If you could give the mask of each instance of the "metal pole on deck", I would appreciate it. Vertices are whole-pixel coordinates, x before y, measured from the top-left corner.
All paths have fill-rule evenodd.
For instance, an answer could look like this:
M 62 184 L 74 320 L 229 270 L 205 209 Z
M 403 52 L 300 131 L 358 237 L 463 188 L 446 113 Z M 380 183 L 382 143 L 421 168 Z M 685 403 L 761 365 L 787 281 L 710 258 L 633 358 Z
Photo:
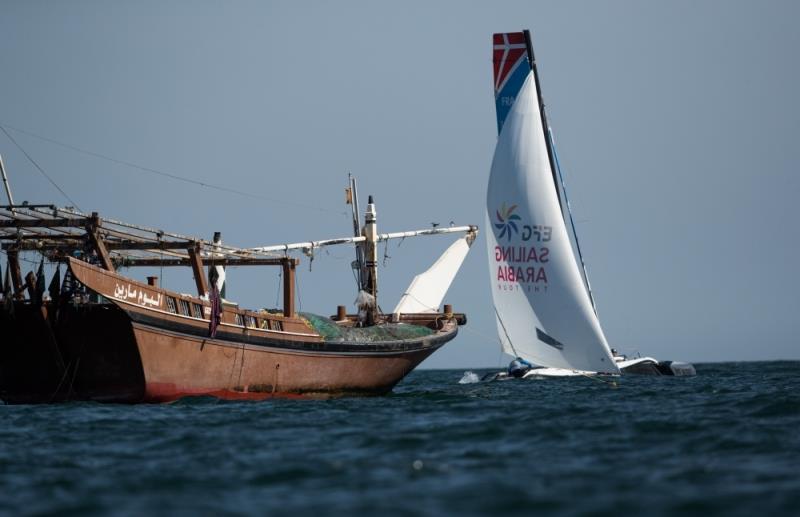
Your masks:
M 365 244 L 365 261 L 366 275 L 365 290 L 373 296 L 373 303 L 367 319 L 367 324 L 370 325 L 377 323 L 378 317 L 378 307 L 377 296 L 378 292 L 377 249 L 378 240 L 377 225 L 377 216 L 373 196 L 368 196 L 368 203 L 365 215 L 365 224 L 363 230 L 363 234 L 366 239 Z

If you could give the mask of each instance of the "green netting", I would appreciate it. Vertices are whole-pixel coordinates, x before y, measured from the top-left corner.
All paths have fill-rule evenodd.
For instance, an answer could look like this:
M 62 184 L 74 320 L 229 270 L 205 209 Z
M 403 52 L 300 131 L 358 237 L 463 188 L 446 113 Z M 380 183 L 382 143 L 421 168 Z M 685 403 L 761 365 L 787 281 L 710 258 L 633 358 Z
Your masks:
M 419 338 L 431 335 L 434 331 L 425 326 L 413 325 L 405 323 L 389 323 L 363 328 L 343 327 L 327 317 L 309 313 L 300 313 L 301 317 L 305 319 L 312 328 L 321 334 L 325 341 L 370 342 L 382 342 L 395 341 Z

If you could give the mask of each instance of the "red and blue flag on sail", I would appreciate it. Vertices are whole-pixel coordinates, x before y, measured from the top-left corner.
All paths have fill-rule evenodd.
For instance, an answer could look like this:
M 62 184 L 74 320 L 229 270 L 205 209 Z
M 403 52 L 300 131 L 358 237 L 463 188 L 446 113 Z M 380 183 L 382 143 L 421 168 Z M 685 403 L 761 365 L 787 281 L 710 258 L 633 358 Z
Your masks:
M 514 32 L 512 33 L 497 33 L 493 35 L 493 51 L 494 85 L 498 131 L 498 135 L 502 129 L 503 124 L 525 80 L 531 69 L 524 32 Z

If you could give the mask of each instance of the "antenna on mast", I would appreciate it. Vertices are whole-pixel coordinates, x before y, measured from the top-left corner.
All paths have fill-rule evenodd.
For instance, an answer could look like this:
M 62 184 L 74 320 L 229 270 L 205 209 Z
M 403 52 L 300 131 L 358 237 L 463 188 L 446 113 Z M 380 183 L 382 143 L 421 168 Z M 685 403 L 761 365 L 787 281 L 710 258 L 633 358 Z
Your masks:
M 371 297 L 371 305 L 367 314 L 366 325 L 374 325 L 378 320 L 378 311 L 377 296 L 378 292 L 377 249 L 377 245 L 379 241 L 377 230 L 377 214 L 372 194 L 368 198 L 368 203 L 365 215 L 365 225 L 363 231 L 363 235 L 366 239 L 363 246 L 365 257 L 365 272 L 364 277 L 365 283 L 362 290 L 367 292 Z

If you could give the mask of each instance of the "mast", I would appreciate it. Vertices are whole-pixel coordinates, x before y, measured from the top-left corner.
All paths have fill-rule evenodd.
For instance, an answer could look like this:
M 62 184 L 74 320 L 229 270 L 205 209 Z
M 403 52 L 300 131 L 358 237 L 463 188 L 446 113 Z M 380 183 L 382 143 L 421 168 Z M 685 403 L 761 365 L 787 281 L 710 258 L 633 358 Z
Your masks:
M 13 251 L 9 250 L 7 253 L 7 268 L 13 269 L 12 277 L 12 281 L 14 285 L 13 294 L 14 297 L 20 297 L 22 290 L 22 284 L 20 267 L 19 262 L 19 256 L 18 251 L 14 250 Z M 15 209 L 9 183 L 2 158 L 0 154 L 0 171 L 9 203 L 10 208 L 9 211 L 12 216 L 16 216 L 17 213 Z
M 547 121 L 539 80 L 537 67 L 532 45 L 530 31 L 526 29 L 523 31 L 529 59 L 529 63 L 534 77 L 537 95 L 538 104 L 541 117 L 542 127 L 547 149 L 549 163 L 553 179 L 553 183 L 562 213 L 563 219 L 563 207 L 561 199 L 552 147 L 552 143 L 548 129 L 549 125 Z
M 366 240 L 364 246 L 365 250 L 365 264 L 366 276 L 364 290 L 373 296 L 373 303 L 367 321 L 370 325 L 377 321 L 378 309 L 377 296 L 378 292 L 377 267 L 377 248 L 378 244 L 377 221 L 377 216 L 373 197 L 370 195 L 368 199 L 368 203 L 365 215 L 365 225 L 363 229 L 363 234 Z
M 4 165 L 1 154 L 0 156 L 0 174 L 1 174 L 7 196 L 8 198 L 9 204 L 12 208 L 14 204 L 10 187 Z M 11 209 L 12 213 L 14 213 L 13 208 Z

